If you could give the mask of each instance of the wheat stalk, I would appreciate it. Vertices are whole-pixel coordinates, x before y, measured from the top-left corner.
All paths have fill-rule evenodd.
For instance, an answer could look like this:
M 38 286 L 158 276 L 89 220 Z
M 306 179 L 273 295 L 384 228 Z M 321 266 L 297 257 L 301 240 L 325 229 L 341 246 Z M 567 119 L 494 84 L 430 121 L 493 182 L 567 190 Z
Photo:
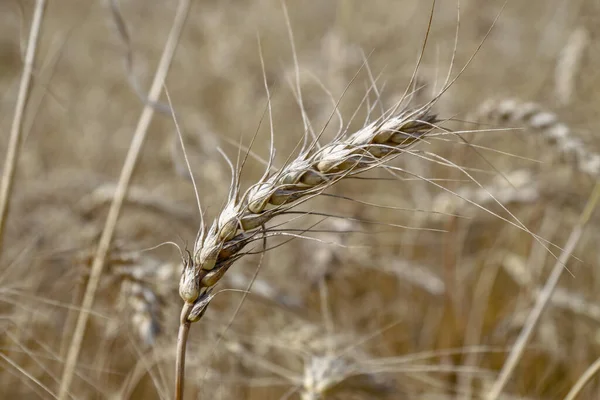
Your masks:
M 11 127 L 7 153 L 2 174 L 2 179 L 0 183 L 0 249 L 1 251 L 3 234 L 10 203 L 10 197 L 17 165 L 18 154 L 22 137 L 22 129 L 23 119 L 29 93 L 39 35 L 43 18 L 46 0 L 38 0 L 36 3 L 33 19 L 30 30 L 24 64 L 23 72 L 21 77 L 16 106 Z
M 570 35 L 557 60 L 554 77 L 555 83 L 555 99 L 563 106 L 567 105 L 571 102 L 575 89 L 577 76 L 579 75 L 584 54 L 590 44 L 590 36 L 588 31 L 583 27 L 578 27 Z
M 212 289 L 236 260 L 243 256 L 242 250 L 246 245 L 270 236 L 300 236 L 292 233 L 270 231 L 265 225 L 276 216 L 284 214 L 305 201 L 319 195 L 338 181 L 378 167 L 404 152 L 434 129 L 438 120 L 431 112 L 433 101 L 422 107 L 397 113 L 397 106 L 382 117 L 350 135 L 338 134 L 330 143 L 319 147 L 316 138 L 310 145 L 306 140 L 297 156 L 278 170 L 272 172 L 273 148 L 266 171 L 260 180 L 241 195 L 234 171 L 227 203 L 208 229 L 202 222 L 192 253 L 186 251 L 183 261 L 183 269 L 179 286 L 179 293 L 184 302 L 181 314 L 176 373 L 176 400 L 183 397 L 183 379 L 185 360 L 185 344 L 191 323 L 200 320 L 213 296 Z
M 63 400 L 67 398 L 76 367 L 77 361 L 81 347 L 90 310 L 92 306 L 115 228 L 126 193 L 151 120 L 155 110 L 150 104 L 146 104 L 141 115 L 122 169 L 113 202 L 112 202 L 92 266 L 81 307 L 67 356 L 57 398 Z M 189 7 L 189 1 L 181 0 L 178 5 L 172 28 L 164 48 L 149 94 L 149 100 L 154 101 L 158 100 L 185 21 Z

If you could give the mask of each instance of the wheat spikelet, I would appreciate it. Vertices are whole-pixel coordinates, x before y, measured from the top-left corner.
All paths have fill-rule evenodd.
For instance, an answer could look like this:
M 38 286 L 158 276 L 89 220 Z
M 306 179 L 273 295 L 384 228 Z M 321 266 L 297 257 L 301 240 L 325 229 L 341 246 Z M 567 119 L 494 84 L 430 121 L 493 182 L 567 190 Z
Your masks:
M 581 139 L 574 136 L 570 128 L 559 120 L 556 114 L 545 109 L 541 105 L 531 102 L 524 102 L 514 99 L 486 101 L 478 111 L 477 116 L 479 120 L 489 121 L 497 123 L 520 122 L 539 132 L 550 142 L 554 144 L 560 153 L 580 171 L 596 178 L 600 176 L 600 155 L 589 150 Z
M 304 200 L 316 196 L 341 179 L 361 173 L 376 167 L 405 151 L 432 130 L 438 121 L 428 105 L 419 109 L 406 111 L 376 121 L 348 136 L 339 135 L 331 142 L 319 148 L 316 144 L 304 146 L 297 157 L 276 172 L 269 174 L 269 169 L 260 181 L 249 188 L 243 195 L 239 196 L 237 182 L 233 182 L 227 203 L 208 231 L 201 227 L 193 252 L 184 258 L 184 268 L 180 282 L 179 292 L 186 304 L 188 321 L 199 320 L 210 298 L 210 290 L 220 279 L 231 265 L 242 256 L 241 251 L 245 245 L 269 235 L 269 231 L 263 227 L 271 219 L 284 213 Z

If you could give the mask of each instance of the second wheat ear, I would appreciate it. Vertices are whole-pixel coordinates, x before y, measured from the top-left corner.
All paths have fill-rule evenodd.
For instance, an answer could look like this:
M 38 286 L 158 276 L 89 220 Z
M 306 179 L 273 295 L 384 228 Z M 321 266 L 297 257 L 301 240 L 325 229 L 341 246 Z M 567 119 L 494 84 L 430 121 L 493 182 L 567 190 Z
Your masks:
M 356 175 L 381 165 L 404 152 L 434 129 L 439 121 L 430 111 L 430 105 L 421 108 L 390 115 L 368 125 L 353 134 L 337 136 L 333 141 L 318 148 L 312 144 L 304 147 L 294 159 L 275 172 L 268 170 L 260 180 L 240 196 L 236 182 L 231 185 L 228 202 L 209 228 L 201 227 L 192 253 L 187 252 L 183 260 L 184 266 L 179 286 L 179 293 L 185 303 L 181 324 L 198 321 L 202 316 L 212 297 L 211 290 L 236 260 L 243 256 L 242 250 L 248 243 L 281 233 L 272 232 L 264 225 L 277 215 L 281 215 L 307 200 L 318 195 L 341 179 Z

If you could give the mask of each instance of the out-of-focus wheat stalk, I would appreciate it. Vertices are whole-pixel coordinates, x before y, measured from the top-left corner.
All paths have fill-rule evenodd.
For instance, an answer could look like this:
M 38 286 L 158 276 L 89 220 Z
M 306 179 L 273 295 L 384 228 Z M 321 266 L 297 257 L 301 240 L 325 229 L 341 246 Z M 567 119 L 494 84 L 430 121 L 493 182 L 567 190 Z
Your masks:
M 558 102 L 562 105 L 568 105 L 572 100 L 573 94 L 575 91 L 575 84 L 581 65 L 582 60 L 584 53 L 590 42 L 589 33 L 584 27 L 579 27 L 571 33 L 566 44 L 562 50 L 557 61 L 555 72 L 555 96 Z
M 600 358 L 588 367 L 588 368 L 584 373 L 573 386 L 563 400 L 575 400 L 583 388 L 594 376 L 600 369 Z
M 487 400 L 497 400 L 518 363 L 533 332 L 543 312 L 550 301 L 559 279 L 565 267 L 581 237 L 585 227 L 592 215 L 600 198 L 600 183 L 597 183 L 580 218 L 578 223 L 573 229 L 561 254 L 553 268 L 551 273 L 544 287 L 539 294 L 534 307 L 530 313 L 523 329 L 520 334 L 500 372 L 500 375 L 494 383 L 486 397 Z
M 16 170 L 19 149 L 21 141 L 24 112 L 28 97 L 39 34 L 41 27 L 46 1 L 44 0 L 37 0 L 36 3 L 30 31 L 21 79 L 19 87 L 18 96 L 10 132 L 7 154 L 5 159 L 0 186 L 0 253 L 2 249 L 3 234 L 9 207 L 11 191 Z
M 90 310 L 93 305 L 95 295 L 100 279 L 114 231 L 127 190 L 151 120 L 155 110 L 151 104 L 146 104 L 142 112 L 124 163 L 114 196 L 91 269 L 88 282 L 67 356 L 59 390 L 58 399 L 63 400 L 67 398 L 75 370 Z M 152 104 L 158 100 L 170 65 L 174 55 L 181 32 L 187 16 L 190 3 L 190 0 L 179 0 L 173 24 L 165 45 L 148 97 Z

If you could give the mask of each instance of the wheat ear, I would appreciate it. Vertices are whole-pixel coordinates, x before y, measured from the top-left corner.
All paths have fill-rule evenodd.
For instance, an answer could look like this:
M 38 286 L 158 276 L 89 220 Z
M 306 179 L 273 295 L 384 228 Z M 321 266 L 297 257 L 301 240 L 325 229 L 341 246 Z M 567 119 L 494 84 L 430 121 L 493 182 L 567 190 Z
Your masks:
M 425 38 L 410 84 L 398 103 L 379 118 L 352 134 L 346 135 L 347 131 L 341 130 L 332 141 L 324 145 L 318 143 L 323 131 L 317 135 L 307 123 L 303 112 L 306 135 L 298 155 L 278 170 L 273 171 L 274 148 L 272 147 L 266 170 L 261 179 L 240 196 L 238 176 L 242 168 L 235 171 L 232 164 L 233 177 L 227 202 L 210 227 L 205 226 L 203 218 L 192 252 L 187 251 L 183 259 L 183 269 L 179 286 L 179 293 L 184 302 L 181 313 L 177 350 L 175 399 L 180 400 L 183 396 L 186 341 L 191 324 L 201 319 L 214 295 L 212 289 L 236 260 L 243 256 L 242 250 L 247 244 L 273 236 L 302 237 L 296 234 L 270 230 L 264 225 L 275 217 L 284 214 L 301 203 L 319 195 L 338 181 L 378 167 L 404 152 L 435 129 L 440 121 L 431 111 L 432 106 L 456 81 L 470 64 L 491 32 L 490 28 L 475 51 L 457 75 L 451 79 L 454 57 L 442 88 L 434 98 L 421 107 L 412 109 L 400 109 L 401 103 L 409 97 L 426 47 L 435 9 L 435 1 L 433 1 Z M 284 1 L 282 3 L 288 26 L 288 31 L 293 49 L 293 39 Z M 302 109 L 302 99 L 297 86 L 298 101 Z M 504 5 L 493 22 L 493 27 L 504 9 Z M 308 142 L 308 133 L 313 137 L 312 142 Z
M 184 260 L 184 269 L 180 281 L 179 292 L 188 310 L 186 320 L 195 323 L 202 315 L 210 290 L 220 279 L 231 265 L 242 256 L 241 251 L 245 245 L 261 238 L 263 233 L 269 236 L 269 230 L 263 227 L 269 220 L 288 211 L 302 202 L 318 195 L 341 179 L 361 173 L 376 167 L 403 152 L 433 129 L 438 121 L 428 107 L 406 112 L 370 124 L 353 134 L 345 137 L 339 137 L 318 149 L 308 146 L 292 161 L 274 173 L 267 173 L 240 197 L 236 181 L 232 183 L 228 202 L 208 230 L 200 229 L 192 254 L 188 253 Z
M 328 144 L 318 147 L 316 139 L 310 144 L 305 142 L 296 158 L 274 172 L 270 161 L 262 178 L 241 196 L 234 171 L 228 201 L 209 229 L 202 224 L 194 245 L 193 253 L 187 252 L 183 260 L 183 269 L 179 286 L 179 293 L 184 302 L 181 314 L 177 353 L 175 399 L 181 399 L 183 395 L 185 356 L 185 344 L 191 323 L 200 320 L 213 296 L 212 289 L 236 260 L 243 256 L 242 249 L 248 244 L 267 237 L 281 234 L 281 232 L 270 232 L 264 225 L 273 218 L 284 213 L 303 202 L 318 195 L 341 179 L 359 174 L 379 166 L 405 151 L 435 128 L 438 119 L 431 112 L 431 102 L 421 108 L 397 113 L 397 106 L 381 118 L 350 135 L 339 134 Z
M 567 125 L 559 120 L 556 114 L 545 109 L 541 105 L 531 102 L 525 102 L 514 99 L 506 99 L 502 100 L 491 100 L 484 103 L 478 112 L 478 119 L 496 122 L 520 122 L 540 132 L 545 139 L 554 144 L 557 149 L 567 160 L 575 165 L 578 170 L 595 178 L 600 177 L 600 154 L 591 152 L 581 139 L 577 138 Z

